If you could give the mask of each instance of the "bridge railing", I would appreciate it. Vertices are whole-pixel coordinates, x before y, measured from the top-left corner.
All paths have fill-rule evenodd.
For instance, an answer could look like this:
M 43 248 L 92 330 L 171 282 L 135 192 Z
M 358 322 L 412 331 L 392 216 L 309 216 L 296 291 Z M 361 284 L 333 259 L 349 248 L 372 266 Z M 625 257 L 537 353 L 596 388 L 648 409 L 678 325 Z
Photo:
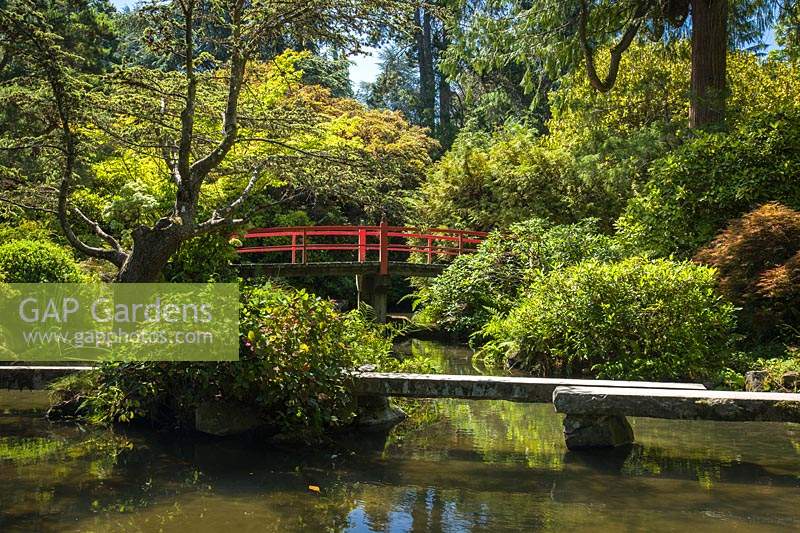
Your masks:
M 311 226 L 260 228 L 250 230 L 244 236 L 244 245 L 236 249 L 239 254 L 289 254 L 291 264 L 304 264 L 312 262 L 309 257 L 312 252 L 350 252 L 358 262 L 379 261 L 382 275 L 388 272 L 389 254 L 409 255 L 421 254 L 429 265 L 440 258 L 474 252 L 488 234 L 483 232 L 437 228 L 424 230 L 411 227 L 393 226 L 383 223 L 377 226 Z M 268 243 L 275 240 L 283 241 L 275 244 Z

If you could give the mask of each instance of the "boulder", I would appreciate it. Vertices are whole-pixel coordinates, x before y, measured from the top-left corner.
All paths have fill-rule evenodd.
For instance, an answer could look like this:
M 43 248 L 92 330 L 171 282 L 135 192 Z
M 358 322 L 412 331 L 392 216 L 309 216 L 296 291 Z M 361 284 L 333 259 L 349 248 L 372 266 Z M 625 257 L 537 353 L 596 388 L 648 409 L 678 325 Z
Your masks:
M 769 375 L 767 371 L 750 371 L 745 373 L 745 390 L 751 392 L 763 392 L 765 389 L 765 385 Z
M 200 432 L 217 436 L 225 436 L 245 433 L 259 428 L 264 425 L 264 421 L 260 414 L 253 408 L 240 403 L 219 400 L 203 403 L 195 409 L 195 429 Z
M 85 398 L 80 395 L 75 395 L 68 398 L 58 401 L 50 406 L 45 415 L 48 420 L 63 420 L 77 417 L 81 406 Z
M 573 450 L 596 448 L 611 448 L 634 443 L 634 436 L 632 428 L 624 416 L 604 415 L 567 415 L 563 421 L 565 438 L 568 449 Z
M 357 406 L 356 425 L 363 427 L 368 427 L 381 429 L 393 426 L 404 420 L 407 416 L 403 410 L 393 405 L 388 398 L 380 396 L 359 396 L 356 398 Z
M 783 387 L 788 390 L 792 391 L 796 391 L 800 385 L 800 373 L 795 371 L 791 371 L 783 374 L 782 379 L 781 377 Z

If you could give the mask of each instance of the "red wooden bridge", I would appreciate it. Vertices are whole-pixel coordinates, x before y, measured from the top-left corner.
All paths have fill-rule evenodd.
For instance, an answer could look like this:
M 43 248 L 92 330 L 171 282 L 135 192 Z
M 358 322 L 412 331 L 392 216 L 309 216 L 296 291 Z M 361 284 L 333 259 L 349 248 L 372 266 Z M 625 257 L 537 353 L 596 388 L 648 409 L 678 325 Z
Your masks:
M 236 249 L 242 259 L 249 258 L 237 265 L 244 275 L 260 275 L 281 277 L 294 276 L 333 276 L 356 275 L 358 298 L 372 306 L 381 322 L 386 318 L 386 297 L 390 276 L 415 277 L 435 277 L 443 271 L 453 257 L 474 252 L 487 236 L 485 232 L 445 229 L 421 229 L 409 227 L 391 226 L 384 222 L 376 226 L 311 226 L 260 228 L 251 230 L 244 235 L 242 245 Z
M 257 274 L 284 276 L 315 276 L 357 274 L 416 276 L 435 276 L 443 270 L 454 256 L 475 252 L 488 233 L 483 232 L 446 229 L 433 229 L 421 230 L 417 228 L 393 226 L 383 223 L 376 226 L 311 226 L 260 228 L 251 230 L 243 236 L 243 245 L 236 250 L 243 257 L 258 257 L 261 261 L 241 262 L 239 268 Z

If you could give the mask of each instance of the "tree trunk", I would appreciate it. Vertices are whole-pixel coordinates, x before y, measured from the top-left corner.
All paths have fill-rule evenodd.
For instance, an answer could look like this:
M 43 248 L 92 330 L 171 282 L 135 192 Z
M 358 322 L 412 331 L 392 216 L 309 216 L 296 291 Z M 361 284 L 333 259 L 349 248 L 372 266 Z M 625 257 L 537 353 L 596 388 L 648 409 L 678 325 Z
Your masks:
M 439 94 L 440 132 L 439 137 L 443 149 L 449 149 L 453 141 L 452 110 L 452 94 L 450 86 L 445 76 L 440 73 L 439 88 Z
M 427 10 L 418 7 L 415 11 L 415 21 L 417 29 L 415 34 L 420 84 L 420 92 L 419 107 L 420 123 L 424 126 L 429 128 L 433 132 L 436 126 L 435 119 L 436 92 L 431 33 L 431 17 Z
M 445 75 L 439 72 L 439 138 L 444 150 L 449 149 L 453 141 L 454 133 L 452 122 L 452 93 L 450 85 Z M 449 43 L 446 29 L 442 28 L 441 51 L 445 51 Z
M 692 54 L 691 77 L 691 104 L 689 114 L 689 124 L 691 128 L 700 128 L 723 123 L 725 116 L 726 84 L 727 29 L 728 0 L 692 0 Z
M 133 230 L 133 246 L 127 259 L 117 275 L 116 281 L 122 283 L 154 283 L 162 280 L 164 270 L 169 260 L 178 250 L 182 241 L 180 235 L 169 229 L 154 229 L 142 226 Z

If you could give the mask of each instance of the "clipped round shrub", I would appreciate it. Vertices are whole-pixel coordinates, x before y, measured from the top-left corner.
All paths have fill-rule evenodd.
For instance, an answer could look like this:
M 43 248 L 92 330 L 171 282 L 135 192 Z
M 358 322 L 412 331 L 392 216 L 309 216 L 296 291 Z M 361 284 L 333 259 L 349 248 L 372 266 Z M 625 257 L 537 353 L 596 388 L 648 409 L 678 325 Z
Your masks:
M 0 245 L 0 272 L 4 273 L 5 281 L 9 283 L 77 283 L 87 281 L 85 276 L 69 251 L 50 242 L 29 240 L 18 240 Z
M 723 301 L 715 290 L 714 269 L 686 262 L 632 258 L 614 263 L 585 262 L 544 275 L 530 287 L 526 297 L 506 316 L 494 319 L 484 329 L 493 340 L 483 349 L 483 355 L 490 358 L 511 357 L 524 368 L 540 375 L 587 376 L 614 379 L 660 380 L 700 380 L 714 376 L 725 366 L 729 340 L 735 323 L 733 306 Z
M 714 266 L 718 270 L 720 291 L 730 300 L 742 308 L 740 326 L 757 341 L 764 341 L 800 327 L 800 311 L 796 304 L 800 296 L 800 213 L 777 203 L 768 203 L 742 217 L 731 222 L 728 227 L 717 236 L 714 241 L 695 256 L 696 261 Z
M 623 255 L 621 247 L 610 237 L 596 233 L 595 220 L 587 219 L 577 224 L 565 225 L 554 225 L 544 220 L 535 218 L 512 226 L 505 232 L 493 231 L 477 253 L 456 258 L 443 274 L 419 290 L 415 306 L 423 306 L 416 317 L 418 323 L 434 325 L 458 338 L 465 338 L 478 331 L 494 314 L 508 312 L 520 291 L 542 272 L 574 264 L 589 258 L 605 261 L 619 260 Z
M 663 256 L 674 254 L 683 258 L 692 257 L 700 246 L 707 244 L 730 220 L 739 217 L 766 202 L 777 201 L 800 210 L 800 112 L 789 113 L 762 116 L 742 123 L 732 131 L 715 133 L 699 132 L 682 146 L 652 164 L 649 181 L 642 194 L 632 199 L 617 223 L 620 236 L 639 250 Z

